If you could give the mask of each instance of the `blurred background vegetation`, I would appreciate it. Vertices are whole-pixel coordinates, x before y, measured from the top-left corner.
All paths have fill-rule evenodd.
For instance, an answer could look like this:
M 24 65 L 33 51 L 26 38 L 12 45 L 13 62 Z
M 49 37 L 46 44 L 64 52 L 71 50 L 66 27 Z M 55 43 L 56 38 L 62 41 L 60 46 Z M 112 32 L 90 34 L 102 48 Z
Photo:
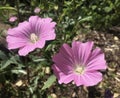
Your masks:
M 0 1 L 0 11 L 1 9 L 0 14 L 1 15 L 0 19 L 4 20 L 8 18 L 9 14 L 8 16 L 7 12 L 10 14 L 14 14 L 18 15 L 20 21 L 24 20 L 24 18 L 33 14 L 34 13 L 32 13 L 35 7 L 39 7 L 41 10 L 40 15 L 48 17 L 47 16 L 51 17 L 59 23 L 64 23 L 65 28 L 66 27 L 70 27 L 68 26 L 72 25 L 80 27 L 78 25 L 85 27 L 87 26 L 91 28 L 92 29 L 97 29 L 102 30 L 108 28 L 112 26 L 116 26 L 120 25 L 120 1 L 118 0 L 80 0 L 14 0 L 4 0 Z M 10 12 L 12 13 L 9 13 Z M 21 17 L 22 16 L 24 17 Z
M 51 57 L 59 48 L 61 44 L 65 43 L 71 43 L 71 42 L 75 36 L 81 32 L 86 33 L 90 31 L 91 30 L 95 30 L 104 31 L 108 30 L 112 27 L 116 26 L 120 26 L 120 0 L 1 0 L 0 3 L 0 98 L 52 98 L 46 90 L 48 88 L 53 84 L 57 86 L 61 89 L 62 88 L 58 83 L 54 84 L 55 78 L 52 74 L 51 68 L 50 68 L 52 64 Z M 5 39 L 7 30 L 10 26 L 11 27 L 17 26 L 18 23 L 28 19 L 30 15 L 37 15 L 41 17 L 51 17 L 57 24 L 56 32 L 57 36 L 56 40 L 51 42 L 48 42 L 46 46 L 43 50 L 37 50 L 32 53 L 29 56 L 25 57 L 19 57 L 16 51 L 10 51 L 6 48 L 7 46 Z M 17 16 L 17 21 L 13 23 L 9 22 L 9 18 L 12 16 Z M 38 14 L 34 13 L 34 8 L 38 7 L 42 10 Z M 28 69 L 28 66 L 30 73 L 28 78 Z M 26 64 L 26 60 L 30 62 Z M 30 80 L 28 81 L 29 76 Z

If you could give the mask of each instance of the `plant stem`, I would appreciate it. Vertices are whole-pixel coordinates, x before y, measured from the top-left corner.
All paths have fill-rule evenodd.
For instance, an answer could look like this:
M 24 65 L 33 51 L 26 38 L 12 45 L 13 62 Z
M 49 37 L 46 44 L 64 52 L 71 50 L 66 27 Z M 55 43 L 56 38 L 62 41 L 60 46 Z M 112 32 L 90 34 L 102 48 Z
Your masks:
M 29 89 L 30 86 L 30 67 L 29 67 L 27 58 L 26 57 L 24 58 L 25 62 L 24 63 L 26 67 L 27 73 L 27 83 Z M 27 98 L 32 98 L 32 94 L 30 90 L 29 95 L 29 97 Z
M 18 21 L 19 23 L 21 19 L 20 18 L 19 5 L 19 0 L 16 0 L 16 5 L 17 11 Z
M 27 66 L 27 76 L 28 84 L 30 84 L 30 77 L 29 70 L 29 66 Z

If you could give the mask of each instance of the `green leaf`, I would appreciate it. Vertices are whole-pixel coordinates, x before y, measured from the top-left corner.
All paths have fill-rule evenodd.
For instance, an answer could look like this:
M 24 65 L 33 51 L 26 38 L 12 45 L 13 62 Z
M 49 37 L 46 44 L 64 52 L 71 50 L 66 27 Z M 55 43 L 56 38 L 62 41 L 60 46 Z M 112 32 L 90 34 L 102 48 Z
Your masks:
M 105 7 L 104 10 L 104 11 L 108 13 L 113 9 L 110 7 Z
M 16 64 L 20 66 L 24 66 L 22 64 L 18 62 L 19 58 L 17 55 L 16 56 L 12 56 L 8 59 L 2 60 L 1 64 L 0 65 L 0 70 L 2 70 L 6 68 L 11 64 Z
M 4 52 L 0 50 L 0 59 L 4 60 L 8 58 L 7 57 Z
M 98 7 L 95 5 L 94 5 L 92 6 L 92 10 L 94 10 Z
M 0 9 L 1 10 L 15 10 L 15 11 L 17 10 L 13 7 L 6 6 L 6 7 L 1 6 Z
M 45 51 L 49 50 L 50 48 L 51 50 L 52 44 L 49 44 L 46 48 Z
M 52 98 L 53 97 L 49 95 L 48 98 Z
M 92 16 L 87 16 L 87 17 L 80 19 L 79 22 L 82 23 L 80 22 L 91 21 L 92 20 Z
M 33 90 L 31 86 L 29 85 L 28 87 L 31 94 L 33 94 L 34 91 Z
M 44 89 L 51 87 L 49 86 L 53 86 L 51 85 L 56 81 L 56 77 L 53 75 L 51 75 L 46 82 L 45 81 L 43 88 L 42 86 L 42 90 L 46 90 Z
M 27 74 L 27 72 L 23 70 L 19 70 L 21 69 L 17 70 L 12 70 L 11 69 L 12 73 L 16 73 L 17 74 L 21 73 L 25 75 Z
M 12 62 L 13 61 L 9 60 L 2 65 L 4 66 L 1 66 L 0 70 L 3 70 L 4 69 L 12 63 Z
M 43 58 L 37 58 L 33 59 L 34 62 L 38 62 L 45 61 L 45 59 Z

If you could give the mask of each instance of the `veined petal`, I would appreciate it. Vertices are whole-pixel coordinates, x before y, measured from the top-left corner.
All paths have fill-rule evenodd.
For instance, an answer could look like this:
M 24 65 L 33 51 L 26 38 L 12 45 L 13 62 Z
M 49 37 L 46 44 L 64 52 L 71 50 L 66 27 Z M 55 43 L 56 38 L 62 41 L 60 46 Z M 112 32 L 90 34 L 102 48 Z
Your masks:
M 39 41 L 35 43 L 36 48 L 43 48 L 45 45 L 45 40 L 40 39 Z
M 58 54 L 54 56 L 53 59 L 57 67 L 61 70 L 63 71 L 61 72 L 68 74 L 69 71 L 70 73 L 73 69 L 73 68 L 70 62 L 65 59 L 65 58 L 60 55 L 62 54 Z
M 38 25 L 39 23 L 41 27 L 40 32 L 41 30 L 40 34 L 54 30 L 56 23 L 55 22 L 47 23 L 42 23 L 42 24 L 38 22 Z M 46 30 L 46 28 L 47 28 L 47 29 Z
M 40 38 L 47 40 L 54 40 L 56 36 L 55 31 L 54 30 L 50 30 L 52 31 L 48 31 L 50 32 L 46 34 L 47 33 L 44 33 L 40 34 Z
M 88 60 L 89 61 L 95 58 L 101 54 L 103 54 L 103 53 L 100 48 L 97 48 L 92 51 Z
M 49 23 L 53 20 L 50 18 L 45 18 L 41 20 L 46 23 Z
M 33 45 L 27 45 L 19 49 L 18 53 L 20 54 L 18 55 L 25 56 L 30 52 L 33 51 L 36 47 Z
M 8 36 L 12 38 L 13 37 L 25 38 L 26 39 L 28 35 L 28 34 L 21 33 L 17 27 L 16 27 L 12 29 L 9 29 L 7 33 L 8 33 Z M 27 36 L 26 37 L 26 35 L 27 35 Z
M 7 39 L 7 42 L 11 43 L 9 44 L 16 43 L 26 43 L 26 39 L 24 39 L 17 37 L 11 36 L 7 36 L 6 41 Z
M 54 62 L 60 62 L 58 60 L 61 60 L 64 61 L 64 63 L 71 66 L 73 66 L 74 63 L 74 58 L 73 57 L 72 51 L 71 48 L 67 44 L 63 44 L 63 46 L 60 48 L 60 51 L 58 55 L 56 55 L 53 57 L 53 60 Z M 57 61 L 56 60 L 57 60 Z M 62 62 L 61 63 L 62 63 Z
M 83 84 L 84 82 L 82 80 L 81 75 L 79 75 L 75 74 L 74 77 L 74 83 L 78 86 L 84 85 Z
M 32 30 L 30 23 L 26 21 L 25 21 L 21 23 L 19 23 L 18 27 L 15 28 L 19 31 L 19 35 L 20 33 L 25 35 L 28 36 L 32 33 L 33 33 Z
M 8 31 L 8 35 L 11 36 L 19 37 L 27 39 L 29 39 L 29 36 L 31 32 L 31 28 L 29 23 L 26 21 L 25 22 L 19 23 L 18 27 L 12 28 L 14 29 L 9 29 Z
M 32 16 L 29 18 L 29 22 L 31 25 L 32 33 L 34 33 L 38 35 L 38 33 L 39 33 L 41 32 L 36 32 L 36 28 L 38 27 L 38 22 L 42 23 L 41 22 L 42 19 L 40 17 L 36 16 Z
M 42 19 L 40 17 L 36 16 L 32 16 L 29 18 L 29 22 L 30 22 L 32 26 L 35 26 L 38 21 L 38 19 Z
M 83 43 L 77 41 L 73 41 L 72 44 L 72 49 L 75 61 L 75 64 L 80 64 L 82 60 L 81 61 L 81 57 L 78 56 L 82 54 L 79 54 L 79 49 L 80 51 L 79 47 L 80 48 L 79 46 Z
M 99 83 L 102 79 L 102 74 L 100 72 L 94 71 L 92 72 L 86 72 L 85 74 L 81 75 L 81 81 L 83 81 L 83 85 L 88 86 L 93 86 Z M 88 80 L 89 80 L 89 81 L 88 82 Z
M 65 74 L 62 72 L 61 71 L 58 67 L 59 66 L 53 65 L 52 68 L 54 70 L 54 74 L 58 77 L 58 80 L 60 84 L 65 83 L 66 84 L 70 82 L 74 79 L 74 74 L 70 73 L 72 74 L 68 73 L 70 74 Z
M 87 64 L 86 69 L 87 71 L 98 70 L 103 70 L 107 68 L 105 59 L 104 55 L 99 48 L 96 48 L 91 54 Z
M 72 45 L 72 49 L 73 51 L 78 64 L 80 64 L 80 63 L 84 65 L 86 65 L 86 63 L 89 57 L 93 46 L 93 42 L 91 41 L 84 43 L 77 42 L 73 42 Z
M 56 33 L 55 35 L 55 28 L 54 30 L 56 23 L 55 22 L 47 23 L 48 22 L 41 23 L 39 22 L 37 23 L 38 25 L 36 29 L 36 32 L 39 32 L 39 37 L 42 38 L 47 39 L 45 40 L 50 40 L 55 39 L 56 35 L 55 37 Z M 47 29 L 46 30 L 46 28 L 47 28 Z
M 24 43 L 11 43 L 13 44 L 9 43 L 8 45 L 8 49 L 15 49 L 23 47 L 27 44 Z
M 71 82 L 74 78 L 74 74 L 70 74 L 66 75 L 62 73 L 58 74 L 60 75 L 60 80 L 58 80 L 59 83 L 62 84 L 60 83 L 65 83 L 66 84 Z

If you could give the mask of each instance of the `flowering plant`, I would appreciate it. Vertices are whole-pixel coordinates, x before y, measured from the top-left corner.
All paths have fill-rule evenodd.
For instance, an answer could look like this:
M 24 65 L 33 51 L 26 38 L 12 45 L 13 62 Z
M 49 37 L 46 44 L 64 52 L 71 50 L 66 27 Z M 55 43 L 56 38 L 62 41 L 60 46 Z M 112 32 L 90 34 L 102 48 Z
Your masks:
M 99 48 L 92 50 L 93 46 L 93 42 L 88 41 L 90 42 L 83 43 L 78 41 L 74 41 L 73 43 L 72 41 L 72 48 L 67 45 L 68 44 L 63 44 L 63 45 L 60 49 L 59 53 L 56 54 L 53 58 L 53 60 L 54 64 L 52 68 L 53 68 L 54 72 L 57 77 L 60 84 L 63 83 L 67 84 L 68 83 L 72 81 L 78 86 L 82 85 L 87 86 L 93 86 L 95 85 L 102 80 L 102 73 L 101 75 L 100 70 L 105 70 L 107 66 L 106 67 L 106 62 L 104 58 L 104 52 L 103 54 Z
M 19 48 L 19 55 L 24 56 L 25 56 L 30 52 L 37 48 L 43 48 L 45 46 L 45 42 L 48 40 L 54 40 L 56 35 L 55 32 L 55 27 L 56 23 L 54 21 L 53 23 L 51 18 L 41 18 L 37 16 L 31 16 L 29 19 L 29 21 L 25 21 L 21 23 L 19 23 L 18 27 L 13 28 L 8 30 L 7 43 L 8 41 L 8 49 L 14 49 Z

